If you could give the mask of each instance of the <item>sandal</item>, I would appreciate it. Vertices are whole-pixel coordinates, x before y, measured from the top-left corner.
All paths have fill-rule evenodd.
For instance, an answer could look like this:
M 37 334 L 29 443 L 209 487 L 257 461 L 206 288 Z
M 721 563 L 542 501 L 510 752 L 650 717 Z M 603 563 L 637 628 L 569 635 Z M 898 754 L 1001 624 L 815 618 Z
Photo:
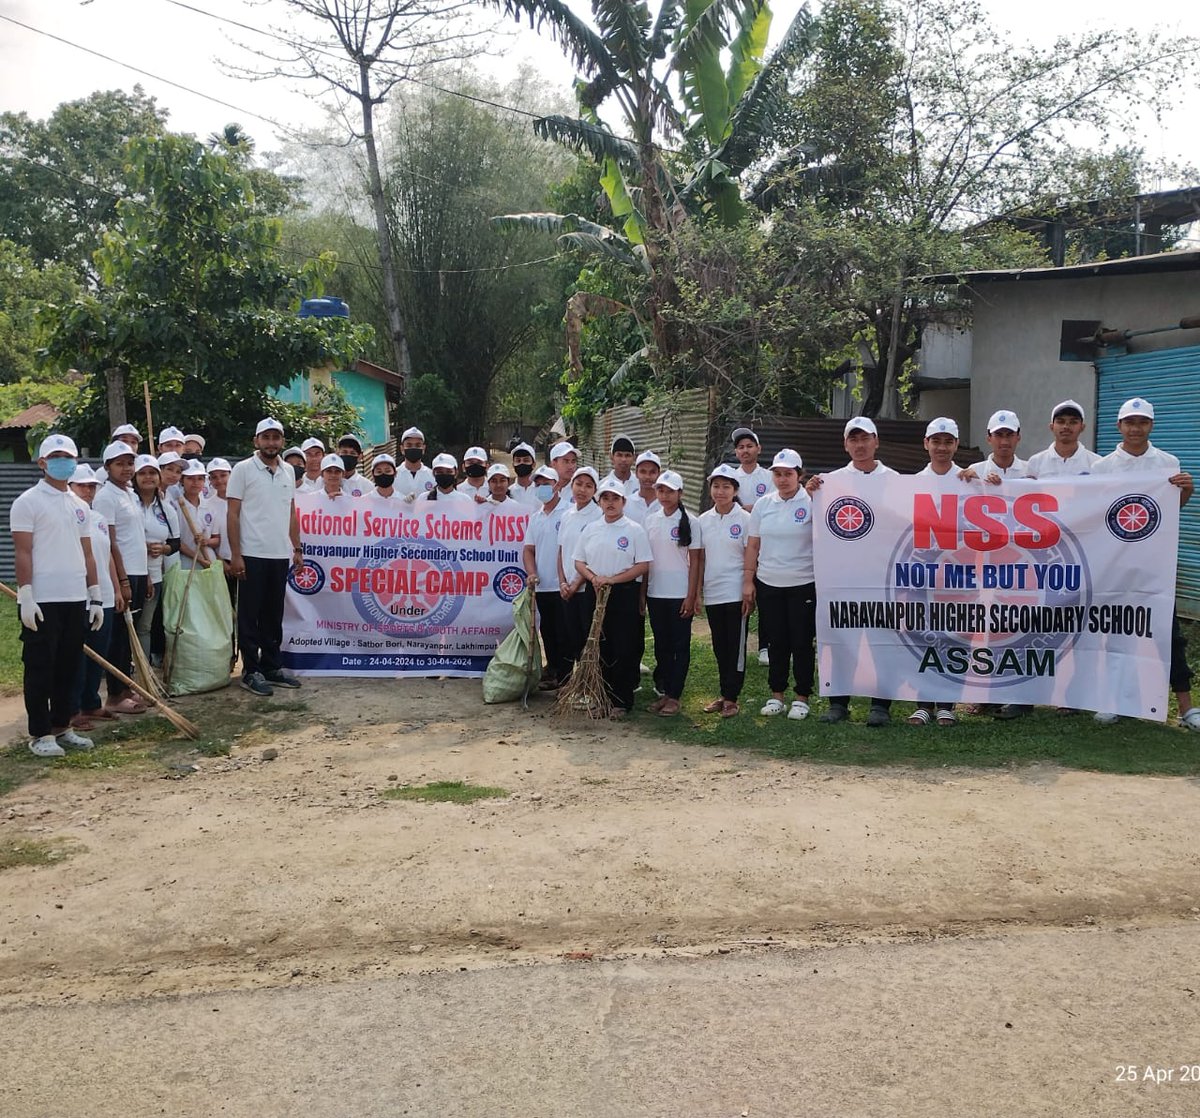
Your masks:
M 145 705 L 140 703 L 131 696 L 109 705 L 106 709 L 113 714 L 128 714 L 128 715 L 144 713 L 146 709 Z
M 103 707 L 101 707 L 91 710 L 81 711 L 81 714 L 94 721 L 100 721 L 117 720 L 117 716 Z
M 771 697 L 760 710 L 760 714 L 766 716 L 774 716 L 783 713 L 786 708 L 784 702 L 778 699 Z
M 668 700 L 666 696 L 663 696 L 653 701 L 648 704 L 647 709 L 650 713 L 658 714 L 664 705 Z
M 736 716 L 740 713 L 740 709 L 739 705 L 736 701 L 724 700 L 721 712 L 722 718 L 728 718 Z
M 709 714 L 722 712 L 725 702 L 722 698 L 716 698 L 702 708 L 703 713 Z
M 948 727 L 956 725 L 957 719 L 955 712 L 951 709 L 941 709 L 937 712 L 936 721 L 938 726 L 943 727 Z
M 667 717 L 676 716 L 680 713 L 681 709 L 680 703 L 676 700 L 671 698 L 665 698 L 656 713 L 661 717 Z
M 906 720 L 908 725 L 915 726 L 927 726 L 931 721 L 931 716 L 929 711 L 918 708 Z

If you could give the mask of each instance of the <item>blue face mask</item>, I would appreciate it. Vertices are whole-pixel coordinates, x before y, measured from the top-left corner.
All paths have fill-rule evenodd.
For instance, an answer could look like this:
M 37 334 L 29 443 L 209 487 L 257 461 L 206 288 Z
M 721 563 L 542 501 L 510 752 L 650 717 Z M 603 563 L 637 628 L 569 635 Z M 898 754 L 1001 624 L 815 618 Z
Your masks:
M 540 484 L 535 486 L 535 495 L 538 500 L 545 503 L 551 500 L 555 494 L 554 486 L 550 484 Z
M 76 458 L 64 457 L 51 457 L 46 460 L 46 472 L 53 480 L 68 481 L 75 471 L 77 464 Z

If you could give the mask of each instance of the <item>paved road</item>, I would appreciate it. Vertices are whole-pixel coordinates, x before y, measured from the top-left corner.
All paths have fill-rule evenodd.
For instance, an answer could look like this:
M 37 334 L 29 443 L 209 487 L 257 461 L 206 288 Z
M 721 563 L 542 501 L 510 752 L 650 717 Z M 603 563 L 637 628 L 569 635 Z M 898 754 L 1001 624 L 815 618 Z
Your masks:
M 791 952 L 496 968 L 328 985 L 106 1003 L 17 1008 L 0 1013 L 0 1112 L 6 1118 L 90 1118 L 96 1116 L 391 1118 L 396 1115 L 579 1118 L 778 1116 L 865 1118 L 1091 1116 L 1172 1118 L 1200 1114 L 1200 1082 L 1182 1082 L 1181 1065 L 1200 1065 L 1200 924 L 1187 920 L 1145 929 L 1015 932 L 1004 936 L 817 948 Z M 1137 1082 L 1116 1083 L 1120 1065 L 1136 1065 Z M 1145 1081 L 1146 1068 L 1170 1070 L 1172 1082 Z

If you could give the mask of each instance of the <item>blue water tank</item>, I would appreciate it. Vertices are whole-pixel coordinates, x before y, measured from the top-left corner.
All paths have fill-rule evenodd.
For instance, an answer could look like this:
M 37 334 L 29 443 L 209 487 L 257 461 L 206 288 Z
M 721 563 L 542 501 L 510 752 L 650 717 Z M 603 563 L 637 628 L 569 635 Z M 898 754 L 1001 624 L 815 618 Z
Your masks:
M 307 317 L 328 318 L 332 317 L 349 318 L 350 314 L 348 304 L 339 297 L 329 297 L 309 299 L 302 301 L 299 313 L 299 317 Z

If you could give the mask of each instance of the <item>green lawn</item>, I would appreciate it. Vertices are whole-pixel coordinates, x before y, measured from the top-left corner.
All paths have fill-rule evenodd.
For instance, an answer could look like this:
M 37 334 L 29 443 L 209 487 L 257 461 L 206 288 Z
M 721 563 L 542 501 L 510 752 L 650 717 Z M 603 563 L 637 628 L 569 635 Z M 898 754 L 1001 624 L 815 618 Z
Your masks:
M 19 637 L 20 625 L 16 604 L 4 599 L 0 604 L 0 695 L 19 694 L 22 684 L 21 644 Z
M 743 713 L 731 719 L 701 713 L 701 708 L 718 694 L 716 664 L 708 641 L 693 639 L 691 665 L 680 716 L 662 719 L 643 710 L 655 697 L 647 676 L 637 697 L 639 727 L 670 740 L 719 749 L 736 748 L 753 749 L 774 756 L 839 764 L 938 767 L 949 766 L 1008 767 L 1042 763 L 1113 773 L 1200 774 L 1200 735 L 1174 726 L 1175 704 L 1171 699 L 1172 722 L 1165 725 L 1124 718 L 1111 728 L 1095 725 L 1090 714 L 1060 715 L 1052 709 L 1039 709 L 1026 718 L 1010 722 L 960 714 L 957 727 L 910 727 L 903 721 L 915 704 L 894 703 L 892 725 L 874 730 L 864 725 L 868 703 L 865 698 L 852 702 L 851 722 L 827 726 L 817 721 L 826 704 L 816 699 L 811 716 L 803 722 L 789 721 L 785 716 L 761 717 L 757 712 L 768 696 L 765 666 L 758 665 L 755 651 L 749 651 L 746 682 L 740 701 Z M 1200 626 L 1190 625 L 1192 667 L 1200 653 Z M 652 664 L 652 644 L 648 634 L 645 663 Z

